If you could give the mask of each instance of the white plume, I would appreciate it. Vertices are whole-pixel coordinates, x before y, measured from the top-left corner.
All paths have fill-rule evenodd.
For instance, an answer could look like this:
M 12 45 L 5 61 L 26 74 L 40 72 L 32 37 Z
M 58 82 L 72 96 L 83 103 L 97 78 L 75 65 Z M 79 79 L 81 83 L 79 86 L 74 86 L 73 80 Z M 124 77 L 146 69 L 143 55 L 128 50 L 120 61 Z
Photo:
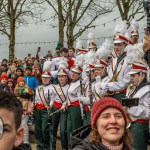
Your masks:
M 68 63 L 66 58 L 64 56 L 62 60 L 60 60 L 60 61 L 58 69 L 66 69 L 68 67 Z
M 96 58 L 98 59 L 102 59 L 107 60 L 109 56 L 110 56 L 112 51 L 113 51 L 113 46 L 110 40 L 106 39 L 104 43 L 103 42 L 102 46 L 100 46 L 95 54 Z
M 126 48 L 127 53 L 126 60 L 128 64 L 134 63 L 138 62 L 137 63 L 141 61 L 142 61 L 142 60 L 144 56 L 143 48 L 143 44 L 141 43 L 137 43 L 139 44 L 132 45 L 128 45 Z
M 93 51 L 89 51 L 89 52 L 85 54 L 84 60 L 86 64 L 93 63 L 94 63 L 95 59 L 96 59 L 95 54 L 95 52 Z
M 52 61 L 47 61 L 49 60 L 45 61 L 43 67 L 43 71 L 47 71 L 50 72 L 51 70 L 52 65 Z
M 134 19 L 132 19 L 130 24 L 130 28 L 133 30 L 134 29 L 138 30 L 139 29 L 139 25 L 137 21 Z
M 125 37 L 129 40 L 131 40 L 131 31 L 129 30 L 128 29 L 125 33 Z
M 94 42 L 94 38 L 95 38 L 93 33 L 88 33 L 87 40 L 88 38 L 87 43 L 87 48 L 89 44 L 90 43 Z
M 82 42 L 83 44 L 82 40 L 78 39 L 77 38 L 76 49 L 82 48 L 83 47 Z
M 124 35 L 127 29 L 127 25 L 126 21 L 119 21 L 120 22 L 117 22 L 114 30 L 114 34 L 115 36 L 118 32 L 119 33 Z
M 88 38 L 87 36 L 88 40 L 94 40 L 94 34 L 92 33 L 88 33 Z
M 76 56 L 75 65 L 78 65 L 82 67 L 83 66 L 84 58 L 84 54 L 81 54 Z

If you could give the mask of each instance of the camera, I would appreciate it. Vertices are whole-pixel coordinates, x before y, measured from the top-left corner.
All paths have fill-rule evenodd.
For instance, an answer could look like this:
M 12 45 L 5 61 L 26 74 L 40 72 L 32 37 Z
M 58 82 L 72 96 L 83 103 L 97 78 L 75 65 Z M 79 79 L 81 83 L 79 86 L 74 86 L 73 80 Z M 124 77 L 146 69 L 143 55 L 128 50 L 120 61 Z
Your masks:
M 129 108 L 134 106 L 138 106 L 139 102 L 139 98 L 122 98 L 121 102 L 122 106 L 128 107 Z

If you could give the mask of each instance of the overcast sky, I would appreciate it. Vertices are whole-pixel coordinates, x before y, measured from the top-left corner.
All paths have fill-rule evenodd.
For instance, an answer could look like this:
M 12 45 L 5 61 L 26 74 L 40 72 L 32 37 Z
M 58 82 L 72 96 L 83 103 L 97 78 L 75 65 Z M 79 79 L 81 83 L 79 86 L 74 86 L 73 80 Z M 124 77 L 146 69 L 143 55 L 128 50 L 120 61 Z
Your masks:
M 53 50 L 54 53 L 55 49 L 57 43 L 55 43 L 52 41 L 58 41 L 58 28 L 54 28 L 54 29 L 49 26 L 51 20 L 46 20 L 48 21 L 41 23 L 43 24 L 29 24 L 27 27 L 23 26 L 18 29 L 16 33 L 16 43 L 33 42 L 53 42 L 54 43 L 42 44 L 16 44 L 15 49 L 15 55 L 17 58 L 21 58 L 21 59 L 25 57 L 30 53 L 33 55 L 31 56 L 35 56 L 36 49 L 40 46 L 41 47 L 41 51 L 40 56 L 44 56 L 47 52 L 47 50 Z M 115 26 L 115 22 L 111 22 L 111 23 L 105 25 L 105 28 L 103 25 L 99 26 L 98 26 L 94 29 L 89 29 L 87 33 L 87 31 L 79 38 L 86 38 L 88 33 L 89 32 L 93 32 L 96 39 L 97 38 L 98 38 L 106 36 L 112 36 L 113 34 L 113 30 Z M 120 15 L 116 12 L 115 12 L 96 20 L 95 23 L 97 25 L 105 23 L 110 21 L 118 17 Z M 8 45 L 0 45 L 0 60 L 2 60 L 4 58 L 8 58 L 8 53 L 9 49 Z M 146 18 L 139 22 L 140 29 L 140 32 L 143 31 L 143 30 L 145 26 Z M 0 44 L 7 43 L 8 43 L 7 37 L 6 37 L 1 34 L 0 33 L 1 38 L 0 39 Z M 99 40 L 95 40 L 96 44 L 99 45 L 105 40 L 103 39 Z M 44 18 L 48 18 L 50 17 L 48 13 L 44 17 Z M 142 35 L 141 33 L 140 38 L 143 38 L 143 34 Z M 86 42 L 84 42 L 84 45 L 86 45 Z M 118 21 L 122 19 L 120 18 L 119 18 Z

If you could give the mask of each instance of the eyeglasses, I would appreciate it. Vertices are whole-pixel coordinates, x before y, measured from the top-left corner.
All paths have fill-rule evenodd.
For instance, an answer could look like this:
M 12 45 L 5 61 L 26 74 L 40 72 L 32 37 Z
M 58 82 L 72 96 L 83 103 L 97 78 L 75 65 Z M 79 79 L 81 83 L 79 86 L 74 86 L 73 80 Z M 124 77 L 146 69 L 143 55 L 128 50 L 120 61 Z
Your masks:
M 2 118 L 0 116 L 0 140 L 2 138 L 4 131 L 4 124 Z

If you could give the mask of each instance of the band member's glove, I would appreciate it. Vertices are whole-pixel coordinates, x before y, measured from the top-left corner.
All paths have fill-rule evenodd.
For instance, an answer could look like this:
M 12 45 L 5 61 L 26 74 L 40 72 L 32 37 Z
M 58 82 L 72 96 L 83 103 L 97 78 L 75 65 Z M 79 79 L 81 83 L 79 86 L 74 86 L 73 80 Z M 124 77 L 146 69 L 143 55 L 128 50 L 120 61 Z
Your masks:
M 78 97 L 78 99 L 80 102 L 81 103 L 85 105 L 90 105 L 90 101 L 89 97 Z
M 63 111 L 65 111 L 66 107 L 66 102 L 64 102 L 61 107 L 60 109 Z

